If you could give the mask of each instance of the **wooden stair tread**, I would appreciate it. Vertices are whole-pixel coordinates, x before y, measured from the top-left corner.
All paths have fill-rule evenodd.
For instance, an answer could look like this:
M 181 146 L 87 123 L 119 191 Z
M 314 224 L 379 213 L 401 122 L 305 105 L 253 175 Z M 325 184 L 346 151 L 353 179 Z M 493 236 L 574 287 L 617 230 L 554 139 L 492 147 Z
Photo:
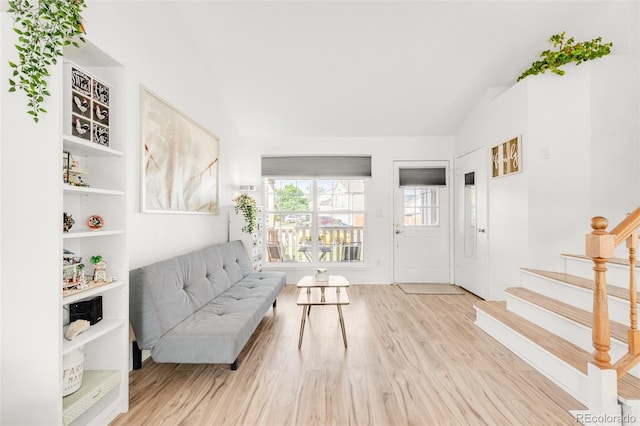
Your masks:
M 475 306 L 481 310 L 528 339 L 565 362 L 583 374 L 587 375 L 587 364 L 592 361 L 592 356 L 588 352 L 531 322 L 506 309 L 506 303 L 502 302 L 484 301 L 475 302 Z M 618 381 L 618 394 L 627 400 L 640 399 L 640 379 L 628 374 Z
M 532 303 L 563 317 L 567 318 L 588 328 L 592 328 L 593 320 L 593 313 L 580 309 L 550 297 L 543 295 L 522 287 L 513 287 L 505 289 L 505 292 Z M 628 327 L 615 321 L 610 321 L 610 328 L 611 336 L 616 339 L 625 343 L 627 342 L 627 335 Z
M 489 301 L 480 301 L 475 303 L 475 306 L 525 337 L 529 340 L 556 356 L 582 373 L 587 375 L 587 364 L 591 359 L 591 355 L 577 346 L 506 309 L 506 304 L 500 304 Z
M 625 266 L 629 266 L 630 264 L 629 259 L 625 258 L 613 257 L 608 260 L 608 264 L 609 263 Z M 562 253 L 561 256 L 567 257 L 571 257 L 579 259 L 588 260 L 592 260 L 591 258 L 585 255 L 572 254 L 568 253 Z M 640 264 L 637 264 L 635 267 L 640 268 Z
M 548 271 L 529 268 L 521 268 L 521 270 L 562 282 L 593 291 L 595 286 L 594 281 L 580 277 L 560 272 Z M 607 291 L 608 295 L 612 296 L 628 301 L 630 300 L 628 289 L 609 284 L 607 284 Z M 638 300 L 640 300 L 640 293 L 638 293 Z
M 637 377 L 627 374 L 618 380 L 618 395 L 628 400 L 635 400 L 640 399 L 640 379 L 636 378 Z

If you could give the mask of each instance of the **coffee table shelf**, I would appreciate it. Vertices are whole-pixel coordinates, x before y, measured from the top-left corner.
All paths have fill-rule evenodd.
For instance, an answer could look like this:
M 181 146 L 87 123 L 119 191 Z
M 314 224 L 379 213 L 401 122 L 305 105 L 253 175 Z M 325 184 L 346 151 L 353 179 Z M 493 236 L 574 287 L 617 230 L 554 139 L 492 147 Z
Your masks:
M 343 276 L 329 276 L 328 281 L 316 281 L 314 276 L 305 276 L 298 282 L 297 286 L 300 290 L 297 302 L 298 305 L 303 307 L 300 329 L 298 349 L 300 349 L 302 342 L 306 320 L 310 313 L 311 306 L 321 306 L 334 305 L 337 307 L 344 345 L 347 349 L 347 341 L 343 316 L 342 311 L 342 306 L 350 303 L 346 288 L 349 287 L 349 282 Z

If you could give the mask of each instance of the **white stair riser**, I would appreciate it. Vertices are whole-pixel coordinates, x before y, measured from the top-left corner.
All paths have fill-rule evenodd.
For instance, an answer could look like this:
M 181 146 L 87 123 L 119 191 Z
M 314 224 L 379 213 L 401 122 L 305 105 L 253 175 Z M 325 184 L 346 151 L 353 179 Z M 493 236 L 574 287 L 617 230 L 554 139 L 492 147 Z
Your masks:
M 593 351 L 592 340 L 592 329 L 566 318 L 544 309 L 539 306 L 529 302 L 509 293 L 505 293 L 508 310 L 549 331 L 577 346 L 584 350 L 589 352 Z M 611 346 L 610 353 L 612 362 L 616 361 L 626 354 L 628 349 L 626 343 L 615 339 L 611 339 Z M 640 378 L 640 365 L 633 368 L 629 373 Z
M 623 426 L 636 426 L 640 425 L 640 400 L 626 400 L 623 398 L 619 398 L 619 401 L 622 407 Z
M 583 374 L 550 353 L 484 312 L 476 306 L 476 325 L 528 363 L 542 374 L 586 406 L 588 395 L 587 375 Z
M 522 287 L 526 288 L 549 297 L 559 300 L 581 309 L 592 312 L 593 300 L 593 293 L 589 290 L 570 285 L 524 271 L 522 273 Z M 624 324 L 629 324 L 629 302 L 625 300 L 609 296 L 608 303 L 609 316 L 611 320 Z
M 571 257 L 564 257 L 565 261 L 565 272 L 568 274 L 594 280 L 593 261 L 582 259 Z M 629 288 L 629 267 L 617 264 L 607 263 L 607 283 L 624 288 Z M 640 272 L 636 274 L 640 276 Z

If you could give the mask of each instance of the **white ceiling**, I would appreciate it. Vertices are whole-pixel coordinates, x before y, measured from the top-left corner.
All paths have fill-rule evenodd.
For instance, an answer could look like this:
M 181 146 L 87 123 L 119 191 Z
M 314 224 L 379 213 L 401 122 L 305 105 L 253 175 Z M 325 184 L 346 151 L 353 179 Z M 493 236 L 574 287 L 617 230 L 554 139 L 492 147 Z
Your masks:
M 607 41 L 613 41 L 615 54 L 638 53 L 638 2 L 531 1 L 439 1 L 322 1 L 258 2 L 180 1 L 155 4 L 149 19 L 170 19 L 172 32 L 183 43 L 202 52 L 193 60 L 207 68 L 227 109 L 242 136 L 366 137 L 453 135 L 489 87 L 507 87 L 513 85 L 517 76 L 535 60 L 541 51 L 550 47 L 549 35 L 564 31 L 580 40 L 601 36 Z

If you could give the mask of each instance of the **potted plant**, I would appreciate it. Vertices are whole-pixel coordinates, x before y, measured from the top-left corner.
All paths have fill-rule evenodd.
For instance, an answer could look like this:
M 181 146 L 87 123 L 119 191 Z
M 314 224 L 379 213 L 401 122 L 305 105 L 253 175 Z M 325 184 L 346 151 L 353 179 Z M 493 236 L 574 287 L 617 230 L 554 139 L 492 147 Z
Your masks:
M 255 200 L 247 194 L 245 192 L 233 199 L 235 206 L 235 213 L 243 212 L 242 213 L 246 223 L 241 230 L 246 233 L 252 234 L 255 229 L 255 225 L 257 208 Z
M 535 75 L 549 70 L 558 75 L 564 75 L 566 71 L 559 69 L 559 67 L 570 62 L 576 62 L 576 65 L 589 60 L 593 60 L 608 55 L 611 51 L 612 43 L 602 43 L 602 37 L 597 37 L 590 41 L 580 42 L 576 43 L 573 36 L 565 40 L 565 32 L 551 36 L 549 41 L 553 43 L 554 50 L 546 50 L 540 53 L 541 60 L 533 62 L 530 68 L 526 70 L 518 77 L 517 82 L 530 75 Z
M 8 63 L 12 69 L 12 76 L 9 80 L 9 92 L 15 92 L 18 88 L 27 94 L 29 113 L 35 122 L 39 122 L 39 114 L 48 112 L 41 106 L 46 96 L 51 95 L 47 89 L 47 80 L 50 75 L 49 68 L 57 63 L 58 58 L 62 56 L 64 46 L 72 45 L 79 47 L 77 40 L 84 42 L 81 12 L 86 6 L 85 0 L 42 0 L 30 2 L 26 0 L 14 0 L 8 2 L 9 7 L 7 12 L 11 14 L 15 24 L 13 30 L 18 36 L 18 40 L 15 46 L 18 54 L 18 61 Z

